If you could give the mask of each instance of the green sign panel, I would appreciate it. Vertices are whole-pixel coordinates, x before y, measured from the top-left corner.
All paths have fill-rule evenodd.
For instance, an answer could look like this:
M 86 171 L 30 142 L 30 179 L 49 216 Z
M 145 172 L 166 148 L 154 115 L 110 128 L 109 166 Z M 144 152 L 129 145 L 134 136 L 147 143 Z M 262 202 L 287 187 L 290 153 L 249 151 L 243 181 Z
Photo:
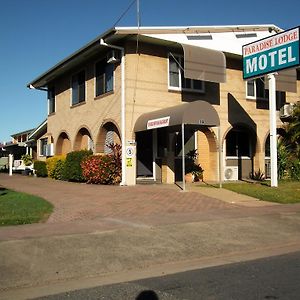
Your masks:
M 289 68 L 300 66 L 300 57 L 299 34 L 299 27 L 297 27 L 255 42 L 243 46 L 243 78 L 248 79 L 261 76 L 270 73 Z

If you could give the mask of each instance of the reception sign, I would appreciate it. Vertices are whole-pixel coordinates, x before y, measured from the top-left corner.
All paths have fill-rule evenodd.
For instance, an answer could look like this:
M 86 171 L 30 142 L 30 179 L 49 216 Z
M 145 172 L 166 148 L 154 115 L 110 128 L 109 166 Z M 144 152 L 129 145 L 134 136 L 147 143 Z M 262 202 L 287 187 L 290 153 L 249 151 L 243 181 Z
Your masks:
M 261 40 L 243 46 L 243 78 L 248 79 L 261 76 L 265 74 L 272 73 L 281 70 L 293 67 L 296 67 L 300 65 L 299 36 L 299 27 L 285 31 Z

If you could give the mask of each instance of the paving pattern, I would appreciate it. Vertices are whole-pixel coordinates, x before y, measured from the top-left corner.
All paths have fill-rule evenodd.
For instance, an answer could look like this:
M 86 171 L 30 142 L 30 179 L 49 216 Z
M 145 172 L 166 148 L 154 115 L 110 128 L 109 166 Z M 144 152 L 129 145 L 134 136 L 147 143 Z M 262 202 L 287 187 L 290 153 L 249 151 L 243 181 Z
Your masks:
M 17 175 L 10 177 L 5 174 L 0 174 L 0 184 L 8 188 L 37 195 L 42 197 L 53 203 L 55 208 L 47 223 L 55 223 L 94 220 L 98 218 L 119 218 L 144 217 L 176 214 L 185 214 L 209 211 L 214 210 L 232 208 L 231 204 L 203 195 L 197 192 L 181 192 L 179 188 L 174 185 L 139 185 L 132 187 L 109 186 L 99 185 L 90 185 L 79 183 L 74 183 L 57 181 L 46 178 L 39 178 Z

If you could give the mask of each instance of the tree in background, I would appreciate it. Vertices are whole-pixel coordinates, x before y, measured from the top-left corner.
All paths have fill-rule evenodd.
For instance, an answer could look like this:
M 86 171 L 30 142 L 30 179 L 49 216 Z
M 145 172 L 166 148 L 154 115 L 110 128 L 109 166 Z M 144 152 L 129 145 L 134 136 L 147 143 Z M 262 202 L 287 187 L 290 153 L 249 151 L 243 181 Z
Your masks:
M 287 179 L 300 180 L 300 101 L 294 106 L 292 115 L 290 120 L 285 126 L 285 136 L 279 141 L 278 148 L 278 174 L 280 179 Z

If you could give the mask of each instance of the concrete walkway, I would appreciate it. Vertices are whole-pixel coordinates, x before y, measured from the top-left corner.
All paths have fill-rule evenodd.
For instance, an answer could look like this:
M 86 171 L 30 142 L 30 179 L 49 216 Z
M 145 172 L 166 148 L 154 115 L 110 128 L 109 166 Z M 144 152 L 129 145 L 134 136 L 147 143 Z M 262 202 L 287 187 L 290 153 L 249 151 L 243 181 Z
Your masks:
M 41 196 L 55 205 L 54 213 L 46 223 L 5 227 L 0 227 L 0 299 L 26 299 L 73 289 L 97 285 L 171 273 L 189 269 L 198 268 L 295 251 L 300 249 L 300 205 L 271 205 L 247 198 L 260 206 L 245 206 L 241 201 L 242 197 L 235 195 L 237 201 L 232 201 L 233 193 L 225 194 L 224 190 L 199 188 L 185 193 L 181 192 L 175 186 L 153 185 L 155 186 L 141 185 L 133 187 L 97 186 L 56 181 L 32 177 L 16 176 L 10 177 L 0 173 L 0 186 Z

